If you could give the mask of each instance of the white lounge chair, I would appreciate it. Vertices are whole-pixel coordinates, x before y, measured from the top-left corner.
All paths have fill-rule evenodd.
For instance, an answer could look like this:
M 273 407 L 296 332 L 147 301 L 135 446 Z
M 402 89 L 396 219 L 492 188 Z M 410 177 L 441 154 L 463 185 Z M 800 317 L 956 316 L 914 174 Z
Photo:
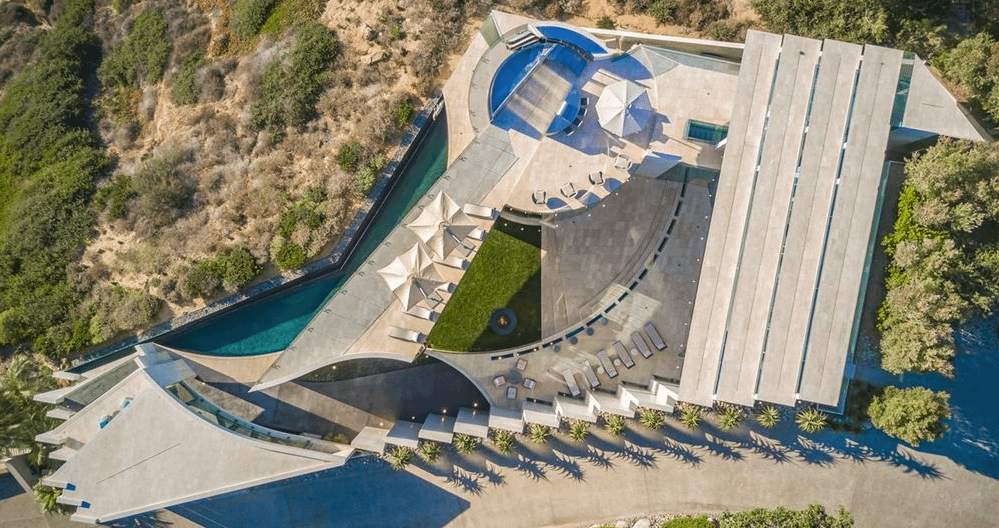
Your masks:
M 648 322 L 644 327 L 645 331 L 649 337 L 652 344 L 659 350 L 663 350 L 666 346 L 663 340 L 657 331 L 652 322 Z
M 424 341 L 426 336 L 420 332 L 409 329 L 394 326 L 390 326 L 388 332 L 388 336 L 399 340 L 422 344 Z
M 494 219 L 499 215 L 496 209 L 476 204 L 465 204 L 463 207 L 463 211 L 467 214 L 483 218 Z
M 628 351 L 624 345 L 619 341 L 614 341 L 613 346 L 617 355 L 626 368 L 630 369 L 635 365 Z
M 431 321 L 436 321 L 437 315 L 435 311 L 425 308 L 421 306 L 417 305 L 412 308 L 405 313 L 423 319 Z
M 596 353 L 601 365 L 608 376 L 612 378 L 616 377 L 618 373 L 616 369 L 607 354 L 605 350 L 601 350 Z
M 482 229 L 476 228 L 467 236 L 470 238 L 476 240 L 483 241 L 488 232 Z
M 581 369 L 587 382 L 591 389 L 599 386 L 600 382 L 597 376 L 589 362 L 584 360 L 580 362 Z
M 581 393 L 581 392 L 572 372 L 570 369 L 565 369 L 561 371 L 561 372 L 570 392 L 573 397 L 578 397 Z
M 640 332 L 636 331 L 631 333 L 631 337 L 633 342 L 641 354 L 645 358 L 650 358 L 652 355 L 652 353 L 645 341 Z
M 447 266 L 458 269 L 467 269 L 468 265 L 468 261 L 462 257 L 453 255 L 446 258 L 441 261 L 441 263 Z

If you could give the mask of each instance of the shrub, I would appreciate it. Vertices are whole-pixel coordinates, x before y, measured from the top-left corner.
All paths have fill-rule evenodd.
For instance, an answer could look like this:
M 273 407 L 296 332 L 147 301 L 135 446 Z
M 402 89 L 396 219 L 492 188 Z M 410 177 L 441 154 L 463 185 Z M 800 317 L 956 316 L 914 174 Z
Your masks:
M 127 201 L 137 195 L 132 187 L 131 178 L 126 175 L 115 177 L 111 184 L 100 188 L 95 198 L 95 203 L 99 209 L 106 209 L 108 218 L 112 220 L 124 218 L 127 216 Z
M 780 416 L 778 410 L 773 406 L 767 405 L 760 410 L 756 417 L 757 422 L 764 428 L 770 429 L 776 426 L 780 420 Z
M 397 127 L 401 128 L 407 126 L 414 111 L 414 105 L 412 100 L 405 96 L 398 104 L 396 107 L 395 120 Z
M 390 452 L 388 457 L 390 464 L 393 469 L 400 470 L 404 469 L 410 462 L 414 453 L 411 449 L 404 447 L 396 447 Z
M 658 25 L 662 25 L 673 20 L 675 14 L 677 9 L 677 4 L 671 0 L 657 0 L 650 5 L 648 9 L 648 14 L 654 18 Z
M 377 179 L 377 175 L 374 169 L 370 165 L 366 165 L 355 175 L 355 187 L 358 193 L 365 196 L 373 187 Z
M 701 418 L 701 413 L 700 408 L 688 405 L 682 408 L 680 419 L 681 424 L 690 429 L 694 429 L 700 424 Z
M 194 54 L 179 65 L 177 71 L 172 77 L 171 100 L 175 105 L 190 105 L 198 102 L 199 96 L 199 89 L 196 83 L 196 74 L 199 68 L 205 64 L 204 57 L 199 54 Z
M 826 427 L 827 423 L 826 415 L 814 407 L 809 407 L 798 412 L 796 416 L 796 423 L 801 430 L 808 433 L 815 433 L 820 431 Z
M 105 87 L 116 85 L 123 86 L 133 86 L 140 82 L 155 83 L 161 78 L 167 63 L 171 48 L 166 36 L 168 25 L 161 13 L 154 11 L 147 11 L 136 17 L 128 36 L 108 53 L 99 69 L 99 78 Z
M 479 446 L 480 443 L 478 439 L 470 435 L 458 433 L 454 435 L 453 443 L 457 452 L 463 455 L 468 455 L 475 451 Z
M 611 30 L 615 29 L 615 24 L 613 20 L 608 16 L 604 16 L 597 20 L 596 25 L 599 29 Z
M 949 396 L 946 392 L 936 392 L 920 387 L 904 389 L 891 386 L 886 388 L 883 394 L 874 398 L 868 410 L 873 425 L 888 434 L 909 443 L 915 447 L 922 441 L 932 441 L 940 438 L 948 431 L 944 420 L 950 417 Z
M 441 447 L 439 443 L 431 441 L 427 441 L 420 444 L 418 453 L 421 458 L 427 462 L 432 463 L 439 459 L 442 453 Z
M 298 268 L 304 265 L 307 261 L 307 256 L 304 249 L 294 242 L 285 240 L 278 244 L 276 250 L 272 251 L 272 259 L 280 268 L 285 270 Z
M 232 17 L 234 34 L 242 38 L 250 38 L 257 34 L 257 33 L 266 21 L 276 1 L 277 0 L 237 0 L 232 9 Z
M 659 528 L 715 528 L 715 525 L 704 515 L 693 517 L 682 517 L 669 520 L 660 525 Z
M 840 505 L 838 515 L 834 517 L 827 514 L 823 506 L 813 503 L 803 510 L 792 510 L 782 507 L 771 509 L 760 508 L 739 512 L 724 512 L 719 519 L 721 528 L 760 527 L 789 527 L 812 528 L 849 528 L 853 526 L 853 517 Z
M 325 26 L 317 22 L 309 22 L 296 26 L 295 43 L 283 62 L 280 58 L 269 63 L 265 69 L 257 100 L 251 106 L 250 125 L 256 128 L 265 128 L 272 131 L 280 131 L 286 126 L 302 127 L 316 115 L 315 105 L 319 94 L 330 77 L 329 67 L 338 53 L 338 43 L 332 32 Z
M 604 418 L 604 426 L 606 431 L 613 436 L 617 437 L 623 435 L 625 430 L 625 421 L 623 417 L 616 415 L 609 415 Z
M 505 455 L 511 453 L 515 440 L 515 435 L 508 431 L 499 431 L 495 434 L 494 441 L 498 452 Z
M 72 508 L 57 502 L 62 493 L 61 489 L 43 485 L 40 481 L 35 484 L 33 489 L 35 501 L 39 504 L 41 511 L 46 513 L 65 514 Z
M 340 168 L 346 172 L 355 172 L 358 168 L 364 153 L 364 150 L 360 143 L 355 140 L 351 140 L 340 147 L 335 157 L 337 163 Z
M 551 434 L 551 430 L 546 426 L 538 424 L 531 424 L 529 433 L 532 441 L 537 444 L 543 444 L 547 442 Z
M 665 420 L 663 414 L 657 410 L 649 409 L 642 409 L 639 413 L 639 422 L 644 426 L 657 431 L 665 425 Z
M 185 156 L 178 152 L 173 152 L 158 158 L 154 158 L 146 162 L 132 177 L 133 187 L 138 196 L 139 213 L 155 227 L 162 227 L 174 221 L 188 205 L 193 191 L 186 183 L 185 175 L 181 172 L 180 167 L 185 161 Z
M 723 410 L 719 419 L 719 427 L 723 430 L 729 430 L 735 428 L 740 422 L 744 416 L 742 410 L 733 406 L 726 406 Z

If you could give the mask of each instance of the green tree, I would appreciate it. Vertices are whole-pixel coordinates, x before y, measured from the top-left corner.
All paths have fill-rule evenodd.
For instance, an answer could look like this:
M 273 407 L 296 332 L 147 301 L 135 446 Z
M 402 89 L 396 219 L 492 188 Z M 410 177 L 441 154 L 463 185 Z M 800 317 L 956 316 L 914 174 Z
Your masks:
M 969 96 L 977 99 L 994 118 L 999 119 L 999 107 L 992 103 L 999 91 L 999 44 L 989 33 L 983 32 L 973 38 L 964 40 L 950 50 L 935 57 L 934 63 L 948 79 L 960 86 Z
M 625 421 L 623 417 L 616 415 L 608 415 L 604 417 L 604 426 L 606 431 L 613 436 L 617 437 L 623 435 L 625 430 Z
M 494 442 L 498 452 L 505 455 L 511 453 L 515 440 L 515 436 L 512 432 L 506 431 L 497 431 L 494 437 Z
M 868 409 L 873 425 L 881 430 L 914 446 L 918 446 L 921 441 L 931 441 L 941 438 L 948 429 L 944 421 L 950 417 L 949 396 L 946 392 L 936 392 L 920 387 L 904 389 L 889 385 L 880 397 L 876 395 Z
M 652 409 L 641 409 L 639 412 L 639 421 L 643 426 L 656 431 L 660 430 L 665 424 L 665 419 L 662 412 Z
M 569 435 L 572 440 L 578 443 L 584 442 L 589 434 L 589 426 L 584 422 L 578 421 L 572 423 L 569 428 Z
M 67 513 L 71 508 L 56 501 L 61 495 L 62 491 L 61 489 L 43 485 L 40 481 L 35 484 L 33 490 L 34 498 L 39 505 L 42 511 L 46 513 L 63 514 Z
M 789 33 L 814 38 L 829 38 L 860 43 L 884 44 L 889 40 L 889 12 L 890 6 L 887 0 L 755 0 L 752 5 L 756 11 L 771 28 L 777 32 Z
M 822 505 L 813 504 L 802 510 L 792 510 L 782 507 L 771 509 L 758 508 L 741 512 L 724 512 L 719 519 L 719 528 L 819 528 L 849 528 L 853 526 L 853 516 L 840 505 L 837 516 L 828 515 Z
M 757 413 L 756 420 L 761 426 L 768 429 L 775 427 L 780 422 L 780 417 L 779 412 L 776 407 L 770 405 L 766 405 Z
M 24 449 L 39 450 L 39 445 L 34 441 L 35 436 L 54 427 L 54 421 L 46 416 L 48 406 L 33 399 L 34 394 L 52 389 L 55 385 L 50 370 L 28 356 L 23 354 L 14 357 L 1 366 L 0 377 L 0 456 L 10 456 L 13 452 Z
M 454 435 L 453 442 L 456 450 L 463 455 L 468 455 L 475 451 L 480 446 L 480 440 L 470 435 L 458 433 Z
M 801 430 L 808 433 L 816 433 L 822 430 L 826 427 L 827 421 L 826 415 L 814 407 L 810 407 L 800 410 L 796 415 L 796 423 Z
M 550 428 L 546 426 L 538 424 L 531 424 L 530 426 L 529 435 L 532 441 L 537 444 L 543 444 L 547 442 L 551 434 Z

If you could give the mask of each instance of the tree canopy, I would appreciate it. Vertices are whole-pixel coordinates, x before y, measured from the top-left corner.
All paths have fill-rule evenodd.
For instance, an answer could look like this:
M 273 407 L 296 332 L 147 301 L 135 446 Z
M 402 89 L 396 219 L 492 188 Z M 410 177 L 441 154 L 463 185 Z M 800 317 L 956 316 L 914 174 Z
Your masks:
M 946 392 L 934 392 L 928 389 L 919 387 L 904 389 L 891 386 L 886 388 L 883 394 L 874 398 L 868 410 L 873 425 L 888 434 L 917 447 L 921 441 L 932 441 L 942 437 L 948 428 L 943 421 L 950 417 L 949 396 Z

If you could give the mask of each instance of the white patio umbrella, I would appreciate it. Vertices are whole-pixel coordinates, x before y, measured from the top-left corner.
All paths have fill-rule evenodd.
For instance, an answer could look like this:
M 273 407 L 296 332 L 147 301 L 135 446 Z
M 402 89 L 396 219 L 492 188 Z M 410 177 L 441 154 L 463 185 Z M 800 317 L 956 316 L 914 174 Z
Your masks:
M 437 255 L 441 258 L 447 258 L 477 226 L 462 210 L 458 204 L 441 190 L 430 202 L 416 219 L 406 226 L 411 230 Z
M 390 264 L 378 271 L 403 305 L 407 311 L 429 297 L 433 291 L 447 284 L 438 272 L 428 251 L 422 244 L 417 243 L 411 249 L 400 255 Z
M 647 90 L 629 80 L 622 80 L 606 86 L 595 105 L 599 122 L 604 129 L 618 136 L 627 136 L 643 130 L 655 112 L 652 108 Z

